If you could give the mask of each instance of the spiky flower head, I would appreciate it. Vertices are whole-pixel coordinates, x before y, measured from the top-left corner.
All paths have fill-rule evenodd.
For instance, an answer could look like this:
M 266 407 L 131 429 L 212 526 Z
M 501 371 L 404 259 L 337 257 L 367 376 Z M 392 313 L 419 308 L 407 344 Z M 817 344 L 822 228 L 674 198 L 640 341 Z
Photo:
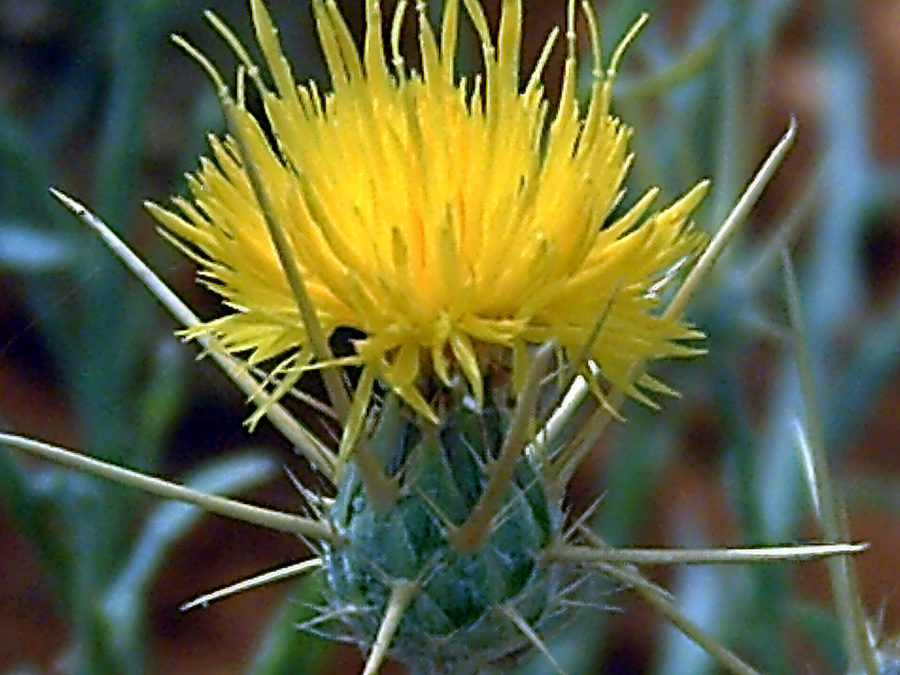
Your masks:
M 562 358 L 589 377 L 645 400 L 643 389 L 665 389 L 642 371 L 646 361 L 694 353 L 685 341 L 700 336 L 679 317 L 660 313 L 660 287 L 671 271 L 695 253 L 702 239 L 688 221 L 707 188 L 704 181 L 667 207 L 651 211 L 658 190 L 651 189 L 626 210 L 619 207 L 632 158 L 628 147 L 632 131 L 610 111 L 611 93 L 622 44 L 604 68 L 595 18 L 588 3 L 582 3 L 593 44 L 593 77 L 585 103 L 578 99 L 574 1 L 569 3 L 565 65 L 558 105 L 551 111 L 542 86 L 543 69 L 558 34 L 553 31 L 528 77 L 521 76 L 522 1 L 504 0 L 498 34 L 493 38 L 479 0 L 461 2 L 481 43 L 483 71 L 470 78 L 455 74 L 460 0 L 446 0 L 438 34 L 428 21 L 424 3 L 416 3 L 421 71 L 407 70 L 399 49 L 404 2 L 400 2 L 390 35 L 389 65 L 378 0 L 365 2 L 366 32 L 360 51 L 334 1 L 313 0 L 312 5 L 331 80 L 326 94 L 313 83 L 298 86 L 282 53 L 275 29 L 261 0 L 252 0 L 253 20 L 273 89 L 230 31 L 218 25 L 243 62 L 233 97 L 214 67 L 196 53 L 221 90 L 230 122 L 230 137 L 210 139 L 212 155 L 189 180 L 192 199 L 175 198 L 175 211 L 149 205 L 155 217 L 200 264 L 207 284 L 222 296 L 232 311 L 199 329 L 218 337 L 226 349 L 246 354 L 251 365 L 276 359 L 277 396 L 295 384 L 304 369 L 338 364 L 363 366 L 363 382 L 382 381 L 423 417 L 437 419 L 427 390 L 448 385 L 461 373 L 477 401 L 482 401 L 487 361 L 499 355 L 512 365 L 519 385 L 529 346 L 554 341 Z M 339 361 L 317 347 L 309 317 L 314 315 L 326 339 L 341 326 L 360 332 L 353 356 Z M 262 95 L 265 120 L 257 119 L 244 102 L 244 79 L 249 74 Z

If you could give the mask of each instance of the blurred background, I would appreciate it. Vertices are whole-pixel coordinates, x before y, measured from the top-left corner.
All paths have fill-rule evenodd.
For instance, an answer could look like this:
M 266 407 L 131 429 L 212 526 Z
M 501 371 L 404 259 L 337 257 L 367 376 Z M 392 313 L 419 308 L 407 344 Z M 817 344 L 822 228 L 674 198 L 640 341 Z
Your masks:
M 575 512 L 604 495 L 592 526 L 613 545 L 731 546 L 821 540 L 797 452 L 796 421 L 815 405 L 837 483 L 847 498 L 852 536 L 873 546 L 857 560 L 861 592 L 876 634 L 886 639 L 900 631 L 900 372 L 900 4 L 893 0 L 642 2 L 596 2 L 607 52 L 643 10 L 653 18 L 628 53 L 617 87 L 616 111 L 636 130 L 629 199 L 656 184 L 668 201 L 702 177 L 713 177 L 713 191 L 696 220 L 712 233 L 793 114 L 800 124 L 800 139 L 752 217 L 693 304 L 689 315 L 708 335 L 705 358 L 657 365 L 653 371 L 683 393 L 657 413 L 626 403 L 627 425 L 613 429 L 572 485 L 571 505 Z M 0 0 L 0 428 L 74 448 L 124 465 L 294 512 L 302 503 L 282 467 L 316 482 L 281 437 L 263 424 L 252 436 L 241 426 L 250 411 L 228 381 L 175 337 L 173 322 L 97 241 L 47 194 L 53 185 L 86 202 L 205 318 L 217 315 L 217 301 L 193 283 L 193 268 L 160 239 L 140 203 L 185 192 L 184 177 L 223 124 L 214 92 L 197 65 L 169 42 L 172 31 L 184 33 L 230 75 L 235 59 L 203 20 L 203 9 L 213 8 L 251 44 L 248 12 L 243 0 Z M 356 652 L 292 630 L 316 598 L 315 580 L 263 588 L 183 615 L 177 607 L 200 593 L 306 556 L 305 545 L 292 537 L 201 514 L 0 450 L 0 673 L 242 673 L 351 672 L 361 664 Z M 689 568 L 652 571 L 654 578 L 669 585 L 691 615 L 763 672 L 842 673 L 845 667 L 824 565 L 813 563 L 747 568 Z M 590 600 L 609 609 L 591 610 L 551 644 L 570 673 L 715 673 L 703 655 L 623 590 Z M 779 250 L 789 247 L 798 269 L 818 401 L 804 401 L 797 387 L 795 349 L 788 331 Z M 303 0 L 270 0 L 298 80 L 325 80 L 308 6 Z M 530 68 L 550 27 L 563 22 L 565 2 L 526 0 L 525 67 Z M 545 70 L 549 97 L 556 97 L 561 49 Z M 360 36 L 363 4 L 359 1 L 339 3 Z M 462 70 L 479 67 L 472 37 L 463 41 Z M 540 656 L 520 672 L 551 672 Z M 498 0 L 485 0 L 494 27 Z

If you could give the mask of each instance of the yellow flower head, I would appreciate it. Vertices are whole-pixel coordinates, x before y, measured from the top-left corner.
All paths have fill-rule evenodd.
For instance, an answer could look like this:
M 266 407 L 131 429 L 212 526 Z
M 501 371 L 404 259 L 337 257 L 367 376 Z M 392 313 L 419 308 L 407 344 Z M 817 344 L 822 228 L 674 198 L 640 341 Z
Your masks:
M 270 88 L 239 42 L 216 18 L 212 19 L 243 61 L 233 96 L 209 62 L 190 48 L 219 85 L 230 122 L 230 137 L 211 139 L 212 155 L 190 179 L 191 200 L 175 198 L 176 213 L 150 204 L 151 211 L 202 267 L 203 276 L 232 311 L 202 326 L 230 351 L 248 353 L 251 366 L 275 358 L 282 394 L 306 368 L 325 365 L 298 299 L 298 282 L 326 338 L 341 326 L 362 332 L 353 358 L 330 362 L 362 365 L 364 376 L 387 384 L 424 416 L 435 417 L 422 388 L 423 377 L 449 385 L 460 372 L 477 398 L 481 398 L 486 355 L 508 352 L 513 363 L 522 364 L 529 346 L 554 340 L 560 354 L 588 374 L 642 399 L 641 387 L 662 387 L 640 371 L 647 360 L 695 353 L 683 342 L 700 336 L 679 318 L 660 312 L 660 287 L 675 267 L 694 256 L 703 238 L 687 221 L 707 189 L 702 182 L 669 207 L 649 213 L 657 191 L 652 189 L 613 221 L 632 158 L 627 147 L 632 131 L 610 112 L 610 95 L 622 44 L 604 70 L 595 18 L 588 3 L 583 4 L 593 43 L 593 79 L 586 104 L 578 103 L 574 2 L 569 2 L 566 58 L 558 107 L 550 112 L 540 78 L 557 34 L 553 32 L 529 77 L 520 77 L 522 0 L 503 0 L 498 36 L 492 37 L 480 0 L 461 0 L 481 42 L 483 71 L 468 80 L 455 74 L 460 1 L 446 0 L 438 36 L 425 16 L 425 3 L 417 3 L 421 71 L 409 72 L 398 49 L 405 1 L 399 4 L 390 37 L 392 63 L 387 62 L 378 0 L 365 0 L 366 35 L 360 52 L 334 0 L 311 0 L 331 80 L 328 92 L 295 83 L 262 0 L 251 0 L 255 30 L 274 88 Z M 244 105 L 244 78 L 248 75 L 261 92 L 266 120 L 262 124 Z M 284 240 L 280 258 L 271 232 Z

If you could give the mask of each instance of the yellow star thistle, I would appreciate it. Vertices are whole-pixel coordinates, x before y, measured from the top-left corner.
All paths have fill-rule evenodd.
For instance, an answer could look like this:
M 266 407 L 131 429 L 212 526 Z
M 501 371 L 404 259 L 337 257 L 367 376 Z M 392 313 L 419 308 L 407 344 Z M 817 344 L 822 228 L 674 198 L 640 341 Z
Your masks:
M 198 329 L 217 337 L 228 351 L 249 353 L 250 366 L 277 358 L 275 399 L 293 386 L 307 368 L 355 364 L 363 367 L 363 382 L 382 381 L 425 418 L 437 419 L 422 383 L 451 383 L 460 372 L 480 402 L 488 353 L 509 352 L 512 363 L 523 364 L 529 346 L 554 340 L 564 358 L 596 384 L 596 369 L 606 382 L 646 402 L 642 388 L 665 392 L 666 387 L 639 371 L 645 361 L 697 353 L 683 341 L 701 337 L 678 316 L 662 316 L 658 286 L 674 268 L 694 256 L 704 238 L 688 221 L 708 187 L 703 181 L 669 206 L 647 215 L 658 190 L 651 190 L 611 223 L 632 159 L 627 148 L 632 131 L 610 112 L 611 93 L 622 45 L 604 71 L 596 20 L 588 3 L 582 3 L 593 43 L 593 78 L 587 103 L 578 102 L 574 2 L 569 2 L 566 58 L 559 102 L 551 121 L 540 78 L 557 34 L 552 32 L 528 80 L 520 81 L 522 0 L 503 0 L 498 37 L 493 41 L 479 0 L 462 0 L 481 43 L 484 70 L 469 80 L 455 76 L 460 0 L 446 0 L 439 37 L 426 19 L 424 3 L 417 3 L 421 72 L 409 72 L 398 50 L 405 2 L 399 3 L 391 34 L 392 62 L 387 65 L 378 0 L 366 0 L 366 34 L 360 52 L 334 1 L 312 0 L 315 20 L 331 80 L 329 93 L 295 83 L 262 0 L 251 0 L 255 31 L 275 88 L 270 89 L 240 43 L 217 19 L 212 19 L 243 61 L 233 101 L 214 67 L 188 46 L 217 82 L 228 109 L 232 137 L 211 138 L 212 155 L 189 180 L 193 200 L 175 198 L 176 212 L 150 204 L 152 213 L 201 266 L 204 279 L 234 311 Z M 339 360 L 319 352 L 266 222 L 278 227 L 325 338 L 342 326 L 362 332 L 352 357 Z M 266 118 L 263 124 L 244 105 L 244 68 L 261 92 Z M 371 386 L 357 394 L 356 410 L 365 408 Z

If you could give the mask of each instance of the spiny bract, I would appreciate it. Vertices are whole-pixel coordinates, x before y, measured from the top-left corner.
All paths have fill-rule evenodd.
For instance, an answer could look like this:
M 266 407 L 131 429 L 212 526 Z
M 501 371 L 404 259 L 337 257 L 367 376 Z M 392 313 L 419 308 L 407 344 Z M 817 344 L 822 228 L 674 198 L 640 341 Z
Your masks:
M 411 583 L 418 585 L 392 641 L 392 655 L 424 672 L 464 673 L 531 647 L 528 639 L 510 616 L 518 617 L 539 632 L 560 624 L 560 613 L 570 576 L 564 565 L 540 563 L 540 551 L 560 535 L 563 517 L 556 497 L 549 495 L 536 463 L 527 457 L 520 458 L 504 499 L 504 505 L 485 544 L 473 554 L 458 551 L 449 540 L 448 533 L 465 521 L 486 486 L 484 466 L 499 455 L 505 421 L 493 406 L 480 412 L 460 407 L 448 414 L 442 426 L 423 433 L 395 402 L 384 410 L 372 440 L 388 467 L 402 471 L 400 496 L 392 509 L 381 512 L 371 505 L 355 469 L 347 472 L 330 517 L 343 540 L 337 547 L 326 546 L 327 610 L 340 626 L 335 634 L 369 649 L 396 584 Z

